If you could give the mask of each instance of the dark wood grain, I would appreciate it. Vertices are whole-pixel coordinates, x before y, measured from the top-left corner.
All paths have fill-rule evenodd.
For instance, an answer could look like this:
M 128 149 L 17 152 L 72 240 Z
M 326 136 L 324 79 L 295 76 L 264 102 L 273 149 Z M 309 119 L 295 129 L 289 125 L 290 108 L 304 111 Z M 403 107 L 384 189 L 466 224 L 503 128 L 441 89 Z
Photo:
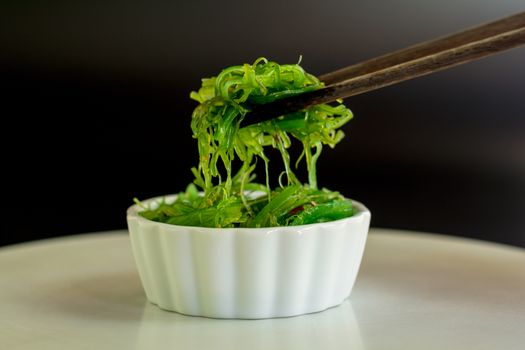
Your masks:
M 481 27 L 477 27 L 478 36 L 474 36 L 470 28 L 468 36 L 463 36 L 459 33 L 452 37 L 452 42 L 448 43 L 438 40 L 438 46 L 444 50 L 433 50 L 426 44 L 421 44 L 424 50 L 409 51 L 400 50 L 403 59 L 392 56 L 389 60 L 380 61 L 370 60 L 372 69 L 364 66 L 338 74 L 339 78 L 353 74 L 358 75 L 344 81 L 328 85 L 324 88 L 267 104 L 255 106 L 245 119 L 245 124 L 253 124 L 293 112 L 318 104 L 332 102 L 338 99 L 345 98 L 443 70 L 525 44 L 525 23 L 520 22 L 525 18 L 525 12 L 511 17 L 513 21 L 501 22 L 496 26 L 488 25 L 490 34 L 497 30 L 504 32 L 489 36 Z M 504 31 L 505 23 L 510 26 L 511 30 Z M 357 71 L 363 72 L 371 69 L 371 73 L 357 74 Z M 433 53 L 426 55 L 422 54 L 423 51 Z M 380 69 L 376 68 L 383 65 L 387 66 Z M 407 55 L 413 58 L 407 60 Z M 386 65 L 388 61 L 392 65 Z M 473 40 L 478 37 L 482 39 Z
M 484 39 L 506 32 L 525 27 L 525 11 L 505 18 L 473 27 L 454 34 L 421 43 L 358 63 L 317 77 L 327 85 L 344 81 L 352 78 L 416 59 Z

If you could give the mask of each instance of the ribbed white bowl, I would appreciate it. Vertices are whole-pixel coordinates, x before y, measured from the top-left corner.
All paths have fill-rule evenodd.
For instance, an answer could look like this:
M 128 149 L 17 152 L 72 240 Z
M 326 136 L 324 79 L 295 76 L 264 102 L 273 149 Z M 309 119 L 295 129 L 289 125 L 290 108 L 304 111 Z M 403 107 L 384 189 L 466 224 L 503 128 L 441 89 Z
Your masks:
M 331 222 L 299 226 L 264 228 L 207 228 L 170 225 L 151 221 L 138 215 L 140 208 L 136 205 L 128 208 L 127 217 L 133 252 L 140 276 L 148 299 L 163 309 L 189 315 L 219 318 L 243 318 L 250 319 L 292 316 L 319 311 L 338 305 L 348 297 L 355 281 L 363 253 L 371 215 L 366 207 L 354 201 L 358 213 L 351 217 Z M 176 196 L 166 196 L 167 201 L 173 200 Z M 162 198 L 155 198 L 145 202 L 157 201 Z

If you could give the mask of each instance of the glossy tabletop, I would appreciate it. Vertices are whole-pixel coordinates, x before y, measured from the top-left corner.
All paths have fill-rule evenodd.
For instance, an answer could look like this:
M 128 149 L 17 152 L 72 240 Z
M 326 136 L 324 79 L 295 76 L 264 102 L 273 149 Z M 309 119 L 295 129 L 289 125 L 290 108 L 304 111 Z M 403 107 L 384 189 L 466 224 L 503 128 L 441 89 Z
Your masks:
M 342 305 L 319 313 L 289 318 L 258 320 L 221 320 L 185 316 L 161 310 L 146 301 L 131 254 L 129 239 L 125 231 L 93 234 L 62 238 L 0 248 L 0 348 L 5 349 L 224 349 L 391 349 L 525 349 L 525 250 L 482 242 L 436 235 L 377 229 L 371 229 L 362 266 L 352 295 Z

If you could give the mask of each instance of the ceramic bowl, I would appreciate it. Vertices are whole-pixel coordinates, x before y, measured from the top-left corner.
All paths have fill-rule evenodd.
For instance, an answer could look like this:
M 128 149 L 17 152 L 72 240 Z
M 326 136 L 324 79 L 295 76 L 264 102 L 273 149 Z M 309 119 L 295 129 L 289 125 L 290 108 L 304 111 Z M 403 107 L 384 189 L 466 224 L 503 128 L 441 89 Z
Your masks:
M 261 228 L 208 228 L 170 225 L 149 220 L 139 215 L 141 208 L 135 204 L 127 210 L 127 218 L 133 252 L 140 277 L 148 300 L 162 309 L 188 315 L 218 318 L 233 318 L 254 319 L 292 316 L 321 311 L 340 304 L 349 296 L 356 278 L 364 250 L 371 214 L 365 206 L 354 200 L 355 216 L 330 222 L 297 226 Z M 168 202 L 174 200 L 176 195 L 149 199 L 142 203 L 154 205 L 164 197 Z

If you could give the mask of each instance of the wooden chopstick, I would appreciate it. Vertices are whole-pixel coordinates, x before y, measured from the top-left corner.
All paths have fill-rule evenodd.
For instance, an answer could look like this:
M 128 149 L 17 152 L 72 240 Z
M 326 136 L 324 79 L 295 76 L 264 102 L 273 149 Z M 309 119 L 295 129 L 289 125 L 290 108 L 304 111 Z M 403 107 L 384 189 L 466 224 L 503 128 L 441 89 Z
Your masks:
M 335 82 L 321 89 L 262 105 L 256 105 L 245 118 L 245 124 L 252 124 L 267 120 L 303 109 L 318 104 L 332 102 L 338 99 L 345 98 L 439 71 L 484 57 L 525 44 L 525 11 L 512 16 L 439 39 L 426 42 L 352 66 L 325 75 L 320 77 Z
M 525 12 L 521 12 L 498 20 L 480 25 L 449 35 L 436 39 L 417 44 L 394 52 L 383 55 L 319 76 L 318 78 L 327 85 L 341 82 L 357 76 L 366 74 L 409 61 L 442 51 L 453 48 L 500 34 L 513 30 L 525 27 Z

